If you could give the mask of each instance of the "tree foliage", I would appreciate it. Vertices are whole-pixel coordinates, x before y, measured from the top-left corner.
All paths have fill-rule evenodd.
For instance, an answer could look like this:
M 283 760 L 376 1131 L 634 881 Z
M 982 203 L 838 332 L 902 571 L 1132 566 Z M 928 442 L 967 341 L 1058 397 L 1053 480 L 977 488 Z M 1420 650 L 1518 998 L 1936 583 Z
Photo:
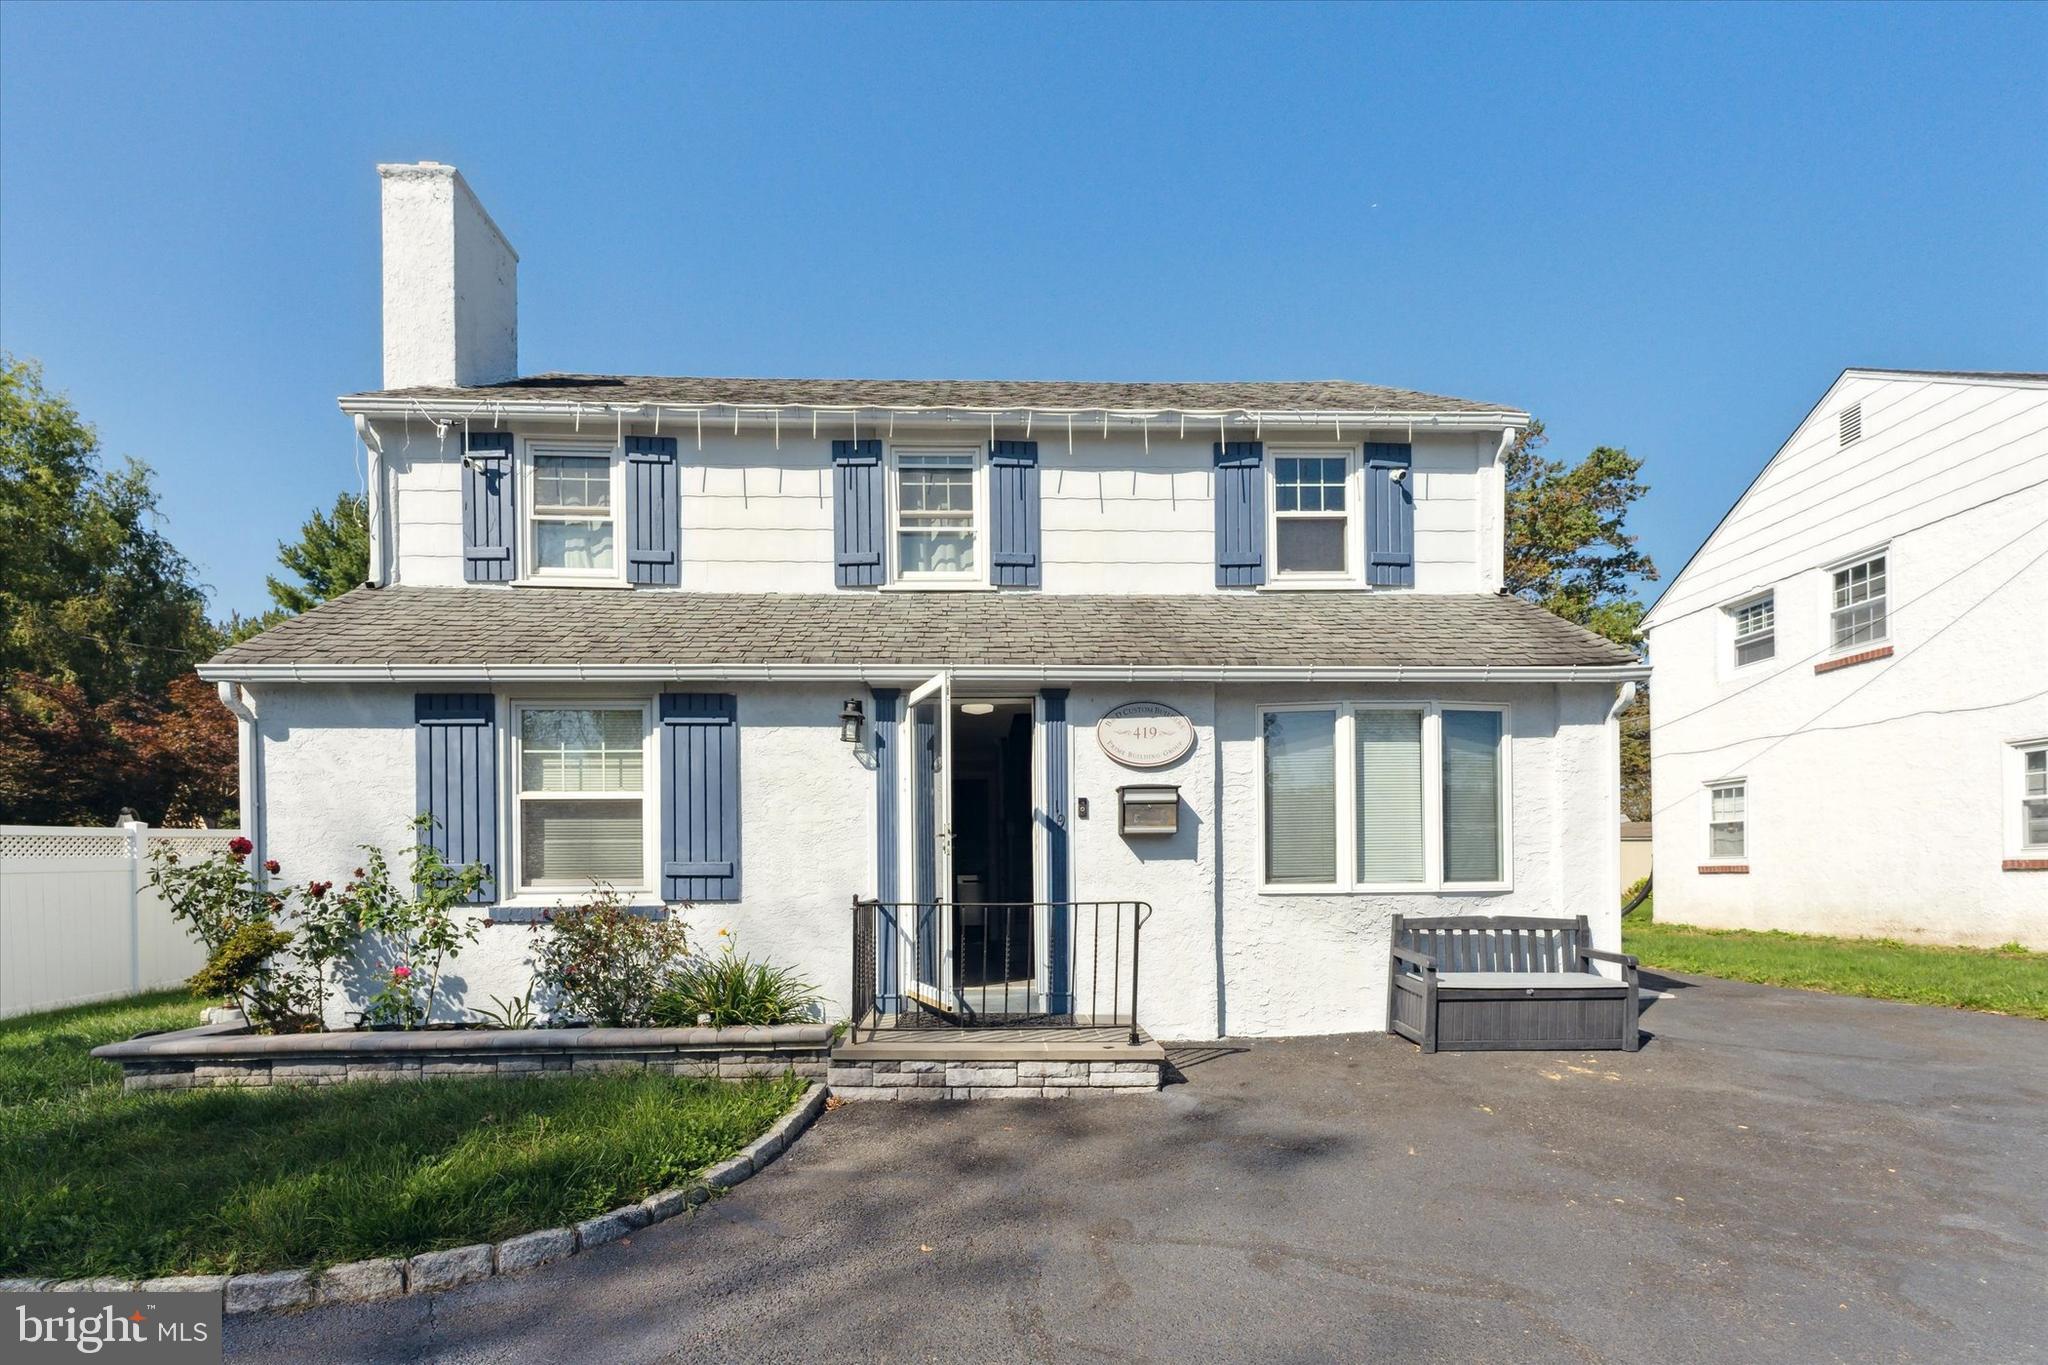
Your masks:
M 65 398 L 46 389 L 41 368 L 33 361 L 0 354 L 0 676 L 20 671 L 79 687 L 93 705 L 126 693 L 159 695 L 170 680 L 210 653 L 216 642 L 191 565 L 158 529 L 157 497 L 149 467 L 130 459 L 114 470 L 102 469 L 98 436 Z
M 1649 491 L 1639 477 L 1643 461 L 1618 447 L 1598 446 L 1576 464 L 1545 458 L 1540 452 L 1548 440 L 1541 420 L 1532 422 L 1508 451 L 1505 464 L 1507 497 L 1504 589 L 1621 644 L 1637 647 L 1645 606 L 1633 591 L 1637 582 L 1657 580 L 1658 570 L 1626 526 L 1627 511 Z M 1649 696 L 1645 687 L 1621 718 L 1621 778 L 1623 817 L 1634 820 L 1650 819 Z
M 300 580 L 290 584 L 273 575 L 266 579 L 270 596 L 283 613 L 301 613 L 364 582 L 368 575 L 369 537 L 365 499 L 361 495 L 343 492 L 328 513 L 316 509 L 302 526 L 298 542 L 279 542 L 279 558 L 282 566 Z

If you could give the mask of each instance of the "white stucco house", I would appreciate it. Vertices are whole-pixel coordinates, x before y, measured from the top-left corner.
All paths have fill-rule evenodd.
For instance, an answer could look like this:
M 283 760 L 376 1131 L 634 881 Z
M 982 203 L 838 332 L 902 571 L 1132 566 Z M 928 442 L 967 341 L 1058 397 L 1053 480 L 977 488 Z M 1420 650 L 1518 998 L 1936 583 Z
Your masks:
M 368 584 L 219 655 L 201 669 L 242 719 L 245 830 L 296 879 L 343 875 L 364 842 L 400 849 L 415 811 L 432 812 L 444 851 L 494 870 L 478 914 L 492 922 L 451 973 L 469 1000 L 521 989 L 533 914 L 600 881 L 812 977 L 841 1013 L 861 990 L 916 996 L 1007 989 L 1054 1011 L 1136 984 L 1131 903 L 1142 903 L 1142 1024 L 1158 1038 L 1321 1033 L 1385 1027 L 1391 915 L 1588 915 L 1597 947 L 1618 948 L 1618 710 L 1647 668 L 1627 651 L 1502 593 L 1503 450 L 1529 419 L 1519 408 L 1352 382 L 1103 383 L 732 379 L 517 373 L 516 255 L 458 173 L 428 164 L 383 167 L 385 388 L 340 399 L 366 449 L 373 553 Z M 897 905 L 908 953 L 857 935 L 856 897 Z
M 2048 949 L 2048 374 L 1848 370 L 1826 391 L 1647 614 L 1653 676 L 1656 905 L 1659 919 L 1695 924 Z

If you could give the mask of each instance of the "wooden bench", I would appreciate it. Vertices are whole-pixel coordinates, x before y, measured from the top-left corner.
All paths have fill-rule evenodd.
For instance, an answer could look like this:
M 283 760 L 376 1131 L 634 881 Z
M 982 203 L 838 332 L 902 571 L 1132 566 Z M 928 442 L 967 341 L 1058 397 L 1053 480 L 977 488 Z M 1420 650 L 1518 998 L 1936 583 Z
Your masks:
M 1633 956 L 1593 949 L 1587 918 L 1547 919 L 1510 916 L 1413 918 L 1396 915 L 1392 920 L 1388 1029 L 1421 1045 L 1422 1050 L 1525 1050 L 1638 1049 L 1638 962 Z M 1617 963 L 1623 972 L 1620 981 L 1597 974 L 1593 962 Z

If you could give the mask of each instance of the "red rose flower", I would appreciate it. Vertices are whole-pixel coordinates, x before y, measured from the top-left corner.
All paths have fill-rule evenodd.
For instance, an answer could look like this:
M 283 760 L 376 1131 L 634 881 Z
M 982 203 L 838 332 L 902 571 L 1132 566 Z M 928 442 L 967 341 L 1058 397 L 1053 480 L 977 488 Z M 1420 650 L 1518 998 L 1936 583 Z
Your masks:
M 274 875 L 281 871 L 281 866 L 277 859 L 269 859 L 264 863 L 264 867 L 267 872 Z
M 247 857 L 253 850 L 253 843 L 245 837 L 237 836 L 229 841 L 228 848 L 229 852 L 239 858 Z

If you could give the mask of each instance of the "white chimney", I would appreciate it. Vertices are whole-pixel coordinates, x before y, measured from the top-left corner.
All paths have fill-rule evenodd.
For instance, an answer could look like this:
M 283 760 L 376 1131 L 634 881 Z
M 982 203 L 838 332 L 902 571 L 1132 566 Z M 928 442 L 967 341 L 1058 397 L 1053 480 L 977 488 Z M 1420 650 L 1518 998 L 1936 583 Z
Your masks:
M 382 186 L 383 328 L 384 388 L 471 386 L 509 380 L 518 376 L 517 307 L 517 254 L 456 168 L 436 162 L 378 165 Z

